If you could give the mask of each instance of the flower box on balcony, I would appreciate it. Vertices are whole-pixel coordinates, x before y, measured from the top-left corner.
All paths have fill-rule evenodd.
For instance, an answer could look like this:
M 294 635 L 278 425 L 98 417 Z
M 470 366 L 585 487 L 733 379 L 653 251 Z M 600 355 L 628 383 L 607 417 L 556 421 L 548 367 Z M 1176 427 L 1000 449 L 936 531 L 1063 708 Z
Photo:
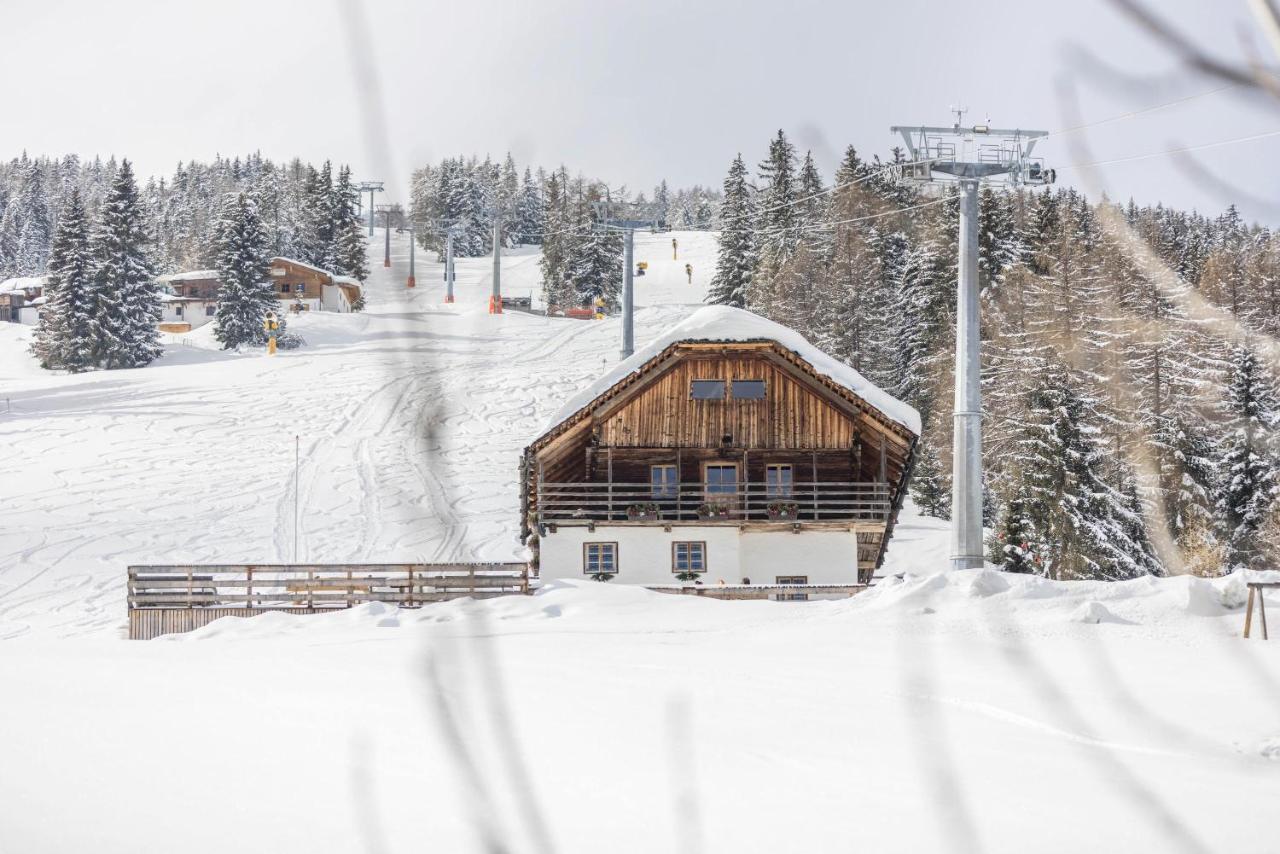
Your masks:
M 698 516 L 703 519 L 725 519 L 729 517 L 730 513 L 730 509 L 727 504 L 720 502 L 708 502 L 699 506 L 697 510 Z
M 772 521 L 793 521 L 797 519 L 799 507 L 795 502 L 791 502 L 775 501 L 768 504 L 766 508 L 768 518 Z
M 627 509 L 627 519 L 634 521 L 656 521 L 659 517 L 659 506 L 655 503 L 638 503 L 630 505 Z

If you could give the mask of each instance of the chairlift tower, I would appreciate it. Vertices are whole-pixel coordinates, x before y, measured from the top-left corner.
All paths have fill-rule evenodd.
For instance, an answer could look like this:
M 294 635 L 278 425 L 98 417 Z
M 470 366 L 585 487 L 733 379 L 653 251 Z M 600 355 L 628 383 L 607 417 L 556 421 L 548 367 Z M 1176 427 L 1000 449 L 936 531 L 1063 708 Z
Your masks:
M 385 239 L 384 267 L 391 268 L 390 242 L 390 231 L 393 216 L 402 215 L 402 207 L 397 203 L 392 203 L 388 204 L 381 204 L 376 206 L 377 213 L 382 214 L 384 219 Z
M 624 360 L 634 354 L 634 235 L 636 228 L 649 228 L 652 222 L 645 220 L 611 218 L 612 208 L 611 197 L 606 193 L 606 201 L 594 203 L 596 214 L 598 218 L 597 228 L 607 230 L 617 230 L 622 232 L 624 240 L 623 275 L 623 285 L 620 303 L 622 318 L 622 338 L 619 358 Z
M 911 160 L 901 166 L 902 178 L 923 183 L 957 183 L 959 190 L 959 230 L 957 316 L 953 434 L 953 453 L 951 569 L 982 568 L 984 560 L 982 536 L 982 497 L 983 493 L 981 425 L 979 285 L 978 281 L 979 187 L 983 181 L 998 181 L 1010 186 L 1053 184 L 1056 174 L 1031 155 L 1037 141 L 1049 134 L 1045 131 L 991 128 L 989 124 L 962 126 L 965 107 L 952 107 L 957 117 L 952 126 L 894 126 L 889 129 L 903 136 Z
M 355 185 L 355 189 L 360 193 L 361 204 L 363 204 L 363 193 L 369 192 L 368 223 L 368 234 L 371 238 L 374 234 L 374 215 L 375 211 L 374 198 L 375 193 L 384 191 L 384 181 L 364 181 Z

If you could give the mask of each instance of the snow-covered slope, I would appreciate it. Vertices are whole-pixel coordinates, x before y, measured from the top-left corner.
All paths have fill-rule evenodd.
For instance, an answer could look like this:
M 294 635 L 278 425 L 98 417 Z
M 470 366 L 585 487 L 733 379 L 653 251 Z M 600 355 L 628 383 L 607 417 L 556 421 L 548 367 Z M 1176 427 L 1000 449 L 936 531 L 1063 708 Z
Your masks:
M 64 377 L 41 372 L 25 351 L 29 330 L 0 325 L 0 638 L 0 852 L 260 851 L 806 852 L 827 851 L 1274 851 L 1268 811 L 1280 792 L 1280 728 L 1275 715 L 1280 647 L 1239 640 L 1241 581 L 1146 580 L 1121 584 L 1058 584 L 982 571 L 946 575 L 946 523 L 903 512 L 879 588 L 849 601 L 818 603 L 714 602 L 591 583 L 551 585 L 536 596 L 448 603 L 405 612 L 370 606 L 331 616 L 223 621 L 185 638 L 148 643 L 122 641 L 125 565 L 135 562 L 287 560 L 292 557 L 294 435 L 300 438 L 300 559 L 508 558 L 515 555 L 517 453 L 564 402 L 617 364 L 619 324 L 485 313 L 490 259 L 460 260 L 457 304 L 444 306 L 440 266 L 419 253 L 418 289 L 404 290 L 408 244 L 395 241 L 393 268 L 376 267 L 365 315 L 309 315 L 292 322 L 309 346 L 273 357 L 218 352 L 207 329 L 172 338 L 166 357 L 147 369 Z M 650 260 L 650 275 L 638 281 L 638 344 L 665 333 L 696 309 L 715 261 L 712 235 L 682 234 L 680 260 L 670 261 L 670 235 L 637 235 L 637 257 Z M 535 288 L 537 253 L 521 249 L 504 261 L 504 291 Z
M 686 232 L 652 233 L 637 230 L 634 237 L 635 261 L 648 263 L 645 275 L 635 277 L 635 305 L 642 306 L 702 305 L 707 288 L 714 271 L 717 251 L 716 234 L 712 232 Z M 538 268 L 539 255 L 536 247 L 526 247 L 511 251 L 503 260 L 502 289 L 506 294 L 533 297 L 535 304 L 540 305 L 540 272 Z M 481 287 L 491 287 L 491 258 L 458 261 L 459 276 L 463 268 L 478 274 Z M 671 239 L 678 240 L 677 257 L 673 258 Z M 687 278 L 685 264 L 693 266 L 692 283 Z M 439 279 L 440 273 L 436 272 L 434 281 Z
M 186 335 L 168 336 L 166 356 L 145 369 L 62 376 L 42 371 L 26 350 L 30 329 L 0 323 L 0 442 L 12 452 L 0 455 L 0 636 L 119 634 L 124 614 L 123 570 L 129 563 L 287 560 L 293 558 L 294 440 L 300 443 L 298 558 L 312 560 L 510 559 L 523 554 L 516 538 L 518 453 L 562 402 L 618 362 L 620 322 L 486 314 L 492 259 L 458 259 L 455 304 L 445 306 L 442 267 L 429 253 L 417 253 L 417 289 L 406 290 L 408 239 L 394 235 L 392 268 L 382 267 L 381 242 L 374 241 L 367 313 L 353 315 L 314 313 L 289 320 L 309 346 L 269 358 L 259 352 L 240 355 L 219 351 L 209 324 Z M 674 326 L 701 302 L 705 289 L 681 285 L 683 304 L 667 304 L 686 260 L 704 272 L 714 267 L 714 234 L 676 232 L 682 257 L 670 261 L 670 235 L 637 235 L 637 257 L 652 259 L 638 301 L 637 328 L 639 342 Z M 519 294 L 520 281 L 537 282 L 537 252 L 521 248 L 504 257 L 504 292 Z M 655 252 L 665 244 L 666 264 Z

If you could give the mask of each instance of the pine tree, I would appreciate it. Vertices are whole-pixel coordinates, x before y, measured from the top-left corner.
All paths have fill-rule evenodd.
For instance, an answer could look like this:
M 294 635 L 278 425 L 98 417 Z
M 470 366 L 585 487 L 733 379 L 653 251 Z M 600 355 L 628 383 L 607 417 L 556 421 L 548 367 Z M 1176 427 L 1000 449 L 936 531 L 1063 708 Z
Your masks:
M 1267 522 L 1280 493 L 1280 476 L 1271 443 L 1271 432 L 1276 424 L 1278 404 L 1274 384 L 1250 346 L 1237 346 L 1232 353 L 1232 375 L 1226 403 L 1226 413 L 1232 420 L 1234 432 L 1227 442 L 1219 467 L 1223 479 L 1217 503 L 1221 537 L 1226 547 L 1227 570 L 1266 567 L 1268 557 L 1259 541 L 1259 532 Z
M 711 281 L 706 302 L 742 308 L 746 307 L 748 291 L 756 264 L 753 231 L 755 217 L 753 201 L 747 181 L 747 171 L 740 153 L 732 163 L 724 183 L 724 197 L 721 209 L 721 229 L 718 239 L 719 248 L 716 271 Z
M 155 279 L 147 252 L 148 241 L 143 211 L 130 161 L 122 160 L 102 209 L 100 222 L 93 236 L 91 249 L 95 266 L 92 289 L 95 304 L 93 362 L 100 367 L 110 369 L 145 366 L 163 353 L 157 325 L 161 317 L 160 291 Z
M 573 306 L 575 297 L 566 286 L 566 266 L 568 261 L 569 231 L 572 226 L 569 217 L 566 198 L 563 169 L 549 175 L 546 184 L 546 202 L 544 212 L 544 232 L 541 239 L 542 251 L 539 263 L 542 276 L 542 296 L 544 304 L 549 308 L 556 307 L 562 310 Z
M 572 206 L 573 232 L 567 237 L 568 248 L 564 271 L 566 283 L 576 305 L 590 305 L 602 300 L 606 312 L 617 310 L 622 281 L 623 239 L 620 231 L 599 229 L 592 203 L 602 195 L 599 188 L 591 188 L 590 195 L 580 186 L 577 199 Z
M 303 191 L 302 214 L 304 231 L 301 242 L 302 256 L 299 260 L 324 269 L 332 269 L 336 259 L 334 225 L 334 189 L 331 163 L 327 160 L 319 170 L 309 168 Z
M 523 244 L 541 244 L 544 227 L 542 199 L 542 191 L 539 183 L 534 181 L 531 170 L 526 166 L 516 208 L 516 222 L 517 242 Z
M 1027 489 L 1025 515 L 1040 538 L 1038 570 L 1052 578 L 1117 580 L 1162 572 L 1149 542 L 1133 533 L 1142 523 L 1121 490 L 1108 483 L 1103 475 L 1107 456 L 1097 440 L 1095 401 L 1080 392 L 1079 381 L 1062 366 L 1050 366 L 1029 397 L 1016 466 Z
M 1020 475 L 1013 478 L 1018 485 L 1000 513 L 998 527 L 989 540 L 989 559 L 1003 570 L 1008 572 L 1032 574 L 1040 572 L 1038 550 L 1040 546 L 1036 539 L 1035 527 L 1030 517 L 1031 499 Z
M 356 191 L 351 183 L 350 169 L 344 165 L 339 171 L 339 177 L 335 184 L 331 203 L 332 229 L 334 235 L 333 264 L 329 269 L 338 274 L 352 277 L 362 282 L 369 277 L 368 257 L 366 237 L 356 210 Z
M 884 255 L 890 250 L 886 243 L 902 235 L 889 235 L 882 231 L 883 220 L 857 221 L 878 211 L 879 202 L 864 186 L 871 172 L 850 145 L 835 175 L 836 187 L 828 215 L 834 222 L 830 265 L 819 300 L 825 322 L 816 324 L 816 337 L 822 347 L 881 385 L 891 385 L 891 362 L 892 294 L 885 274 Z
M 795 181 L 795 149 L 780 129 L 770 145 L 767 158 L 759 165 L 759 174 L 764 186 L 759 195 L 756 244 L 757 248 L 757 268 L 752 280 L 748 303 L 752 309 L 770 316 L 785 298 L 779 279 L 796 254 L 800 243 Z
M 33 350 L 44 367 L 65 369 L 74 373 L 90 369 L 94 363 L 94 317 L 96 309 L 93 297 L 93 259 L 90 251 L 88 222 L 79 191 L 73 188 L 61 213 L 51 249 L 48 277 L 44 293 L 47 299 L 34 336 Z
M 950 479 L 943 470 L 937 455 L 932 446 L 925 445 L 918 453 L 910 483 L 910 491 L 913 500 L 923 515 L 944 519 L 950 519 L 951 509 Z
M 265 340 L 264 322 L 267 312 L 276 310 L 277 302 L 269 277 L 270 258 L 267 249 L 268 237 L 254 202 L 245 192 L 227 196 L 221 210 L 217 234 L 217 266 L 220 284 L 216 313 L 215 336 L 225 349 L 233 349 L 242 345 L 262 344 Z

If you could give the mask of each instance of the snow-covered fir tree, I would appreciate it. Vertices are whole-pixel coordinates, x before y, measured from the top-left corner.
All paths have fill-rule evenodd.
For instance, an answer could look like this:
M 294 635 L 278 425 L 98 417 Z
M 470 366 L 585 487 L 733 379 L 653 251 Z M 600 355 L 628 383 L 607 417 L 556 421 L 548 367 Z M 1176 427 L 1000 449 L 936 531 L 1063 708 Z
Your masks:
M 781 129 L 771 142 L 766 159 L 759 164 L 758 171 L 762 185 L 757 200 L 757 228 L 756 235 L 757 267 L 752 279 L 748 302 L 752 309 L 771 316 L 780 309 L 786 298 L 780 279 L 784 270 L 794 257 L 800 244 L 799 215 L 796 206 L 795 149 Z
M 264 322 L 267 312 L 277 310 L 277 300 L 269 277 L 270 257 L 267 246 L 268 237 L 253 199 L 245 191 L 227 197 L 221 210 L 217 234 L 217 267 L 220 283 L 215 318 L 215 336 L 225 349 L 233 349 L 243 345 L 262 344 L 265 340 Z M 284 330 L 284 318 L 280 316 L 280 332 Z
M 936 452 L 931 446 L 925 446 L 918 454 L 910 481 L 910 491 L 912 499 L 923 515 L 949 520 L 951 512 L 950 478 L 942 468 Z
M 543 220 L 543 207 L 542 188 L 539 181 L 535 181 L 530 167 L 526 167 L 516 206 L 514 234 L 517 242 L 521 244 L 538 244 L 542 242 Z
M 1106 481 L 1104 469 L 1108 458 L 1098 439 L 1096 402 L 1081 392 L 1079 382 L 1065 367 L 1051 366 L 1031 394 L 1023 417 L 1022 438 L 1015 463 L 1026 487 L 1026 520 L 1038 535 L 1037 566 L 1039 572 L 1055 579 L 1121 579 L 1162 572 L 1149 541 L 1134 538 L 1135 515 L 1121 491 Z
M 1235 347 L 1231 358 L 1232 369 L 1225 409 L 1235 431 L 1227 439 L 1219 467 L 1222 479 L 1217 505 L 1228 571 L 1240 568 L 1266 568 L 1276 556 L 1267 554 L 1259 539 L 1259 533 L 1273 512 L 1280 493 L 1280 479 L 1272 433 L 1276 425 L 1279 406 L 1274 381 L 1251 347 L 1244 345 Z
M 542 278 L 542 297 L 545 305 L 562 310 L 574 306 L 576 297 L 568 284 L 567 274 L 568 252 L 571 238 L 568 232 L 573 229 L 568 206 L 566 180 L 567 176 L 563 168 L 547 176 L 544 212 L 544 231 L 541 239 L 542 251 L 539 264 Z
M 754 242 L 755 211 L 751 191 L 747 181 L 747 172 L 741 153 L 732 162 L 724 184 L 724 193 L 721 208 L 721 228 L 718 238 L 717 266 L 708 290 L 707 302 L 742 308 L 746 306 L 751 281 L 756 265 Z
M 567 235 L 568 248 L 564 268 L 565 283 L 576 305 L 585 306 L 602 303 L 606 312 L 617 310 L 622 283 L 623 239 L 620 231 L 602 228 L 593 206 L 603 197 L 603 188 L 596 186 L 586 187 L 579 181 L 576 200 L 572 204 L 571 233 Z
M 95 264 L 92 290 L 95 305 L 93 363 L 107 369 L 139 367 L 148 364 L 163 353 L 157 325 L 161 315 L 160 293 L 147 251 L 148 238 L 141 201 L 130 162 L 126 159 L 121 161 L 109 194 L 103 203 L 100 221 L 93 235 L 91 250 Z
M 1016 486 L 1000 512 L 997 527 L 989 539 L 988 559 L 1005 571 L 1019 573 L 1039 573 L 1041 561 L 1038 551 L 1042 545 L 1038 542 L 1034 524 L 1030 514 L 1032 505 L 1027 485 L 1018 477 Z
M 78 189 L 72 188 L 66 205 L 59 217 L 58 227 L 52 242 L 45 290 L 46 304 L 40 315 L 33 342 L 33 350 L 45 368 L 64 369 L 74 373 L 91 369 L 95 363 L 95 317 L 97 310 L 94 297 L 94 265 L 89 242 L 89 224 Z
M 353 186 L 349 167 L 343 166 L 335 183 L 331 205 L 333 224 L 334 246 L 333 250 L 334 266 L 330 268 L 335 273 L 352 277 L 362 282 L 368 278 L 369 272 L 366 235 L 357 212 L 357 193 Z

